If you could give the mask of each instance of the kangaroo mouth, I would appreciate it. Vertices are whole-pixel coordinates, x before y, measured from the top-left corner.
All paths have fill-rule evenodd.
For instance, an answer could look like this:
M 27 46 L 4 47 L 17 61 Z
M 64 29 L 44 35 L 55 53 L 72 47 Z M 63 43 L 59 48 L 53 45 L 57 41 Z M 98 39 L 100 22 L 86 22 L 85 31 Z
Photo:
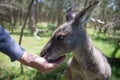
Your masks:
M 64 61 L 66 56 L 64 55 L 62 56 L 61 56 L 56 59 L 47 59 L 48 62 L 53 63 L 58 63 L 62 61 Z
M 54 59 L 51 58 L 50 60 L 49 57 L 47 53 L 48 52 L 42 52 L 40 55 L 40 56 L 45 58 L 49 63 L 56 63 L 63 62 L 64 61 L 66 56 L 64 55 L 62 55 Z

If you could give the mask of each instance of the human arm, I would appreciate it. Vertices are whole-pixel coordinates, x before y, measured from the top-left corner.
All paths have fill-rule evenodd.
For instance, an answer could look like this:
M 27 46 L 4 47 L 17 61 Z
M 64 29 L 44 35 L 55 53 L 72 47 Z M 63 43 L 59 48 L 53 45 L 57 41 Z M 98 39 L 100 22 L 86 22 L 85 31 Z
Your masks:
M 4 30 L 0 25 L 0 52 L 1 52 L 7 55 L 7 57 L 8 55 L 12 62 L 13 61 L 14 61 L 20 58 L 23 54 L 25 50 L 18 44 L 17 44 L 6 30 Z
M 42 72 L 50 72 L 57 68 L 58 67 L 59 67 L 62 61 L 57 63 L 48 63 L 46 59 L 43 58 L 33 54 L 30 54 L 26 51 L 18 44 L 14 41 L 7 31 L 5 31 L 1 26 L 0 28 L 0 52 L 1 52 L 9 56 L 12 62 L 13 61 L 17 60 L 19 61 L 23 64 L 34 68 Z

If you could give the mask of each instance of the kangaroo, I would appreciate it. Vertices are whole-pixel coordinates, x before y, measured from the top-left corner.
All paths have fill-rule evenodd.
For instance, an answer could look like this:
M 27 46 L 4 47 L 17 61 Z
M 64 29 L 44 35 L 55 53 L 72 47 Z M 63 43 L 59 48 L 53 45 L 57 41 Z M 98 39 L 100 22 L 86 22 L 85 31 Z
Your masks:
M 99 50 L 94 46 L 90 37 L 89 37 L 84 29 L 84 25 L 88 20 L 89 19 L 91 14 L 95 8 L 98 3 L 97 1 L 96 3 L 95 3 L 84 9 L 80 12 L 76 14 L 73 18 L 69 18 L 72 20 L 70 20 L 67 22 L 66 22 L 57 28 L 54 32 L 51 38 L 45 46 L 41 52 L 41 56 L 46 58 L 48 62 L 55 62 L 61 60 L 61 58 L 65 57 L 66 54 L 70 52 L 74 53 L 73 54 L 73 56 L 69 59 L 68 64 L 68 66 L 65 73 L 66 78 L 64 79 L 69 80 L 109 80 L 109 79 L 111 75 L 111 69 L 109 64 L 107 60 Z

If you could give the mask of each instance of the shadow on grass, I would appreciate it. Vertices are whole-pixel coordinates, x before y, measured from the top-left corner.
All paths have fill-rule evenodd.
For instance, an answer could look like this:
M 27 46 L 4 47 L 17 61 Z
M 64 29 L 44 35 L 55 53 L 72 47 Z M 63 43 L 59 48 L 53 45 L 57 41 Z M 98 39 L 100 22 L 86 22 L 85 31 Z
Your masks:
M 48 24 L 45 30 L 47 30 L 47 32 L 39 34 L 41 37 L 50 37 L 56 28 L 56 25 L 50 24 Z
M 26 36 L 33 36 L 33 34 L 29 31 L 24 31 L 23 35 Z M 15 31 L 12 33 L 9 34 L 16 35 L 20 36 L 20 31 Z
M 43 32 L 38 33 L 38 36 L 43 37 L 47 37 L 51 36 L 53 32 L 56 28 L 56 26 L 52 24 L 48 24 L 46 27 L 42 26 L 44 27 L 39 27 L 37 28 Z M 33 36 L 33 34 L 29 29 L 25 29 L 23 35 L 26 36 Z M 16 35 L 20 36 L 20 29 L 17 30 L 13 32 L 10 32 L 10 34 Z
M 110 80 L 120 80 L 120 62 L 113 62 L 111 61 L 109 62 L 112 68 L 112 75 Z
M 89 34 L 92 39 L 98 41 L 104 41 L 110 43 L 114 43 L 116 46 L 116 41 L 117 43 L 120 39 L 120 37 L 110 36 L 106 36 L 103 34 L 100 35 L 100 36 L 92 34 Z

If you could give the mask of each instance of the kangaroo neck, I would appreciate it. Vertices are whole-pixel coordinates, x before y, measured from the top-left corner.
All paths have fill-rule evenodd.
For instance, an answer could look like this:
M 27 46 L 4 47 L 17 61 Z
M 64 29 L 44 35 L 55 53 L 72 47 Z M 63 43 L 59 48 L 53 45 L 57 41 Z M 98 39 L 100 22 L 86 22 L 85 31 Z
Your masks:
M 92 43 L 92 41 L 87 35 L 86 33 L 84 37 L 85 38 L 84 41 L 80 44 L 80 48 L 79 46 L 76 50 L 73 51 L 73 56 L 76 60 L 79 64 L 80 63 L 85 66 L 89 64 L 89 63 L 92 64 L 94 63 L 94 49 L 95 49 Z

